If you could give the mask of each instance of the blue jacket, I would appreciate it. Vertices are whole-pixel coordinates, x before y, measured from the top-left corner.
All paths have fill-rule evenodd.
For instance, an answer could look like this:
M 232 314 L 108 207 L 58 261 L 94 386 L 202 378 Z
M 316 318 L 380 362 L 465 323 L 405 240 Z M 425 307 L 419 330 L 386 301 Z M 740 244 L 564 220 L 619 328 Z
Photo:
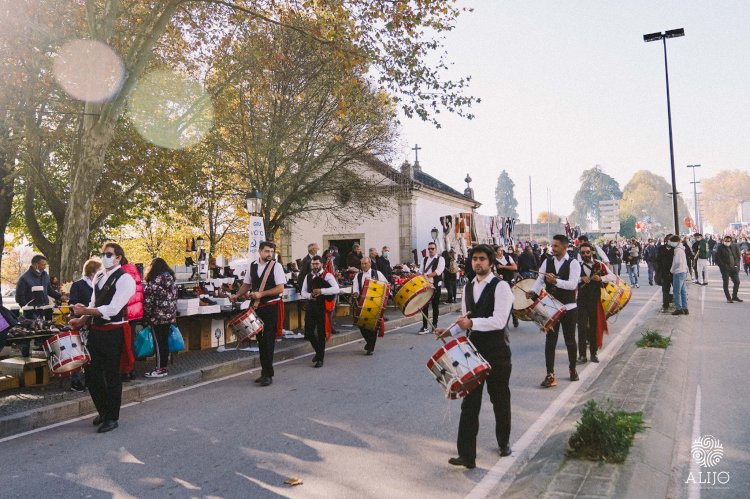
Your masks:
M 48 295 L 57 300 L 61 300 L 61 294 L 51 288 L 49 275 L 46 271 L 42 271 L 38 276 L 33 269 L 29 268 L 19 279 L 16 288 L 15 301 L 22 307 L 28 304 L 34 306 L 44 306 L 49 304 Z M 36 286 L 43 286 L 43 293 L 32 293 L 32 288 Z
M 72 305 L 79 303 L 88 307 L 93 293 L 93 288 L 82 278 L 72 283 L 69 295 L 69 303 Z

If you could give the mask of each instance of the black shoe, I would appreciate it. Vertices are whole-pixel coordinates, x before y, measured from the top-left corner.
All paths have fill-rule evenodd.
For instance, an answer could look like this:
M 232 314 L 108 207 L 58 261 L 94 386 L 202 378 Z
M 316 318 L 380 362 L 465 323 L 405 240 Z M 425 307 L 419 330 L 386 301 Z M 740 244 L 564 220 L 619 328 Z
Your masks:
M 516 329 L 519 325 L 519 321 L 514 315 L 513 318 L 513 325 Z
M 371 350 L 367 350 L 365 355 L 370 356 L 372 356 L 373 355 L 373 351 Z
M 741 303 L 744 301 L 738 297 L 733 297 L 733 299 L 731 299 L 735 302 L 739 302 Z
M 100 415 L 97 415 L 92 422 L 93 425 L 96 426 L 100 425 L 104 422 L 104 418 Z
M 130 374 L 128 373 L 125 373 L 121 374 L 121 381 L 124 382 L 130 382 L 131 380 Z
M 315 363 L 314 367 L 317 368 L 323 367 L 324 363 L 324 362 L 320 360 Z
M 727 301 L 727 303 L 734 303 L 733 300 L 728 298 Z
M 82 382 L 78 381 L 72 381 L 71 384 L 71 390 L 75 392 L 81 393 L 85 391 L 85 387 Z
M 512 451 L 512 449 L 507 445 L 500 447 L 500 456 L 502 457 L 506 457 L 511 455 Z
M 591 362 L 595 363 L 599 363 L 600 362 L 597 355 L 596 354 L 592 354 L 591 358 Z
M 118 427 L 118 423 L 117 421 L 105 420 L 103 424 L 97 429 L 97 433 L 105 433 L 113 430 L 117 428 Z
M 476 467 L 475 461 L 459 456 L 459 457 L 450 458 L 448 462 L 452 465 L 457 466 L 463 466 L 469 469 L 472 469 Z
M 319 359 L 318 358 L 317 354 L 313 356 L 312 361 L 313 363 L 317 363 Z
M 573 381 L 579 381 L 579 377 L 577 372 L 576 369 L 570 369 L 570 380 Z
M 263 375 L 262 375 L 255 380 L 253 381 L 256 383 L 262 383 L 262 382 L 266 377 Z
M 579 356 L 576 362 L 578 364 L 586 363 L 588 361 L 587 357 L 582 355 L 583 356 Z
M 674 316 L 683 315 L 683 311 L 681 309 L 677 309 L 670 314 Z
M 683 314 L 684 315 L 689 315 L 689 311 L 688 309 L 684 309 L 682 310 Z
M 263 387 L 264 387 L 268 386 L 272 384 L 272 378 L 270 377 L 264 377 L 260 382 L 260 386 Z

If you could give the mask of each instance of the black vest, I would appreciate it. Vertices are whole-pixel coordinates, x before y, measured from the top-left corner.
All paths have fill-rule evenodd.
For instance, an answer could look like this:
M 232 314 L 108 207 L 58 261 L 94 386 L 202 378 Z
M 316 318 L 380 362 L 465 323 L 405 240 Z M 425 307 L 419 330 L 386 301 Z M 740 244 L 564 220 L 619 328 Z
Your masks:
M 266 291 L 275 287 L 276 286 L 274 272 L 275 261 L 269 262 L 264 270 L 269 272 L 265 287 L 263 290 L 259 289 L 263 277 L 258 275 L 258 261 L 251 262 L 250 270 L 251 274 L 252 291 L 256 292 L 258 291 Z M 279 298 L 278 296 L 266 296 L 260 299 L 260 303 L 263 304 Z
M 436 272 L 439 262 L 440 257 L 439 255 L 434 258 L 429 268 L 430 272 Z M 436 275 L 433 279 L 433 285 L 436 287 L 441 285 L 442 281 L 442 275 Z M 422 266 L 426 274 L 428 269 L 425 267 L 428 257 L 424 257 Z
M 312 273 L 308 274 L 306 281 L 307 285 L 305 290 L 309 293 L 311 293 L 313 289 L 319 289 L 330 288 L 331 286 L 325 279 L 326 272 L 322 272 L 320 276 L 316 276 Z M 335 299 L 335 295 L 322 295 L 318 299 L 312 300 L 308 300 L 305 305 L 305 310 L 310 311 L 325 312 L 325 301 L 331 301 Z
M 580 283 L 578 289 L 578 295 L 577 300 L 580 302 L 594 302 L 601 299 L 601 289 L 605 284 L 602 282 L 589 281 L 589 283 L 587 284 Z M 584 268 L 587 265 L 583 262 L 581 262 L 581 277 L 586 276 Z M 596 266 L 596 262 L 592 262 L 591 269 L 591 273 L 588 277 L 593 276 Z
M 360 294 L 362 293 L 363 283 L 363 278 L 364 272 L 360 272 L 356 277 L 357 278 L 360 292 Z M 370 279 L 377 280 L 378 280 L 377 271 L 375 268 L 371 268 L 370 271 Z
M 564 304 L 575 303 L 576 301 L 576 290 L 566 290 L 558 288 L 555 285 L 545 282 L 545 290 L 556 299 Z M 562 280 L 569 280 L 570 276 L 570 262 L 573 261 L 569 258 L 564 262 L 560 268 L 559 272 L 555 271 L 555 256 L 549 256 L 546 263 L 546 273 L 552 273 Z
M 125 272 L 121 267 L 111 274 L 100 290 L 98 287 L 98 281 L 94 284 L 95 306 L 97 308 L 101 306 L 110 304 L 116 292 L 116 282 Z M 93 325 L 105 325 L 111 323 L 123 322 L 125 319 L 125 311 L 128 309 L 126 304 L 116 315 L 112 316 L 107 320 L 101 317 L 93 317 Z
M 471 318 L 488 318 L 492 316 L 494 312 L 494 308 L 495 292 L 498 285 L 502 285 L 500 279 L 494 278 L 484 288 L 478 300 L 474 300 L 473 282 L 469 282 L 465 287 L 466 299 L 466 310 L 471 313 Z M 502 357 L 510 357 L 511 353 L 507 327 L 502 328 L 504 329 L 491 331 L 473 331 L 471 335 L 471 340 L 475 342 L 481 338 L 487 338 L 492 337 L 500 340 L 499 352 L 492 352 L 496 355 L 498 354 Z M 486 353 L 480 350 L 481 354 L 486 356 L 489 352 Z

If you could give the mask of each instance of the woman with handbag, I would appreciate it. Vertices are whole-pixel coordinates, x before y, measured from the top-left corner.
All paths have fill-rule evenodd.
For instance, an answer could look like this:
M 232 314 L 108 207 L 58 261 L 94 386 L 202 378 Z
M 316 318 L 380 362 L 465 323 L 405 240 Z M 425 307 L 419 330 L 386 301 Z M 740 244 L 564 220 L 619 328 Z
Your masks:
M 169 355 L 168 341 L 172 324 L 176 318 L 177 291 L 175 281 L 175 274 L 162 258 L 155 258 L 146 273 L 144 280 L 144 323 L 152 328 L 155 341 L 156 368 L 152 371 L 145 374 L 146 378 L 160 378 L 168 375 L 167 366 Z

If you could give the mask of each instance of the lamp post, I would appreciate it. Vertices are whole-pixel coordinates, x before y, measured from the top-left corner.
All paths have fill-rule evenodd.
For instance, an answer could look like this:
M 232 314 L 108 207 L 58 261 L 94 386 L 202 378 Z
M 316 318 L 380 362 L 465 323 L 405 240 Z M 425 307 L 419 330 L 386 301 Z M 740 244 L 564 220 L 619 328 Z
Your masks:
M 257 189 L 253 189 L 245 194 L 245 203 L 246 209 L 250 215 L 255 216 L 259 215 L 262 210 L 262 195 Z
M 434 244 L 435 243 L 436 245 L 436 241 L 438 237 L 439 233 L 438 229 L 435 227 L 433 227 L 431 231 L 431 236 Z
M 677 201 L 676 181 L 676 177 L 674 161 L 673 140 L 671 118 L 671 111 L 668 72 L 666 40 L 668 38 L 680 37 L 684 36 L 684 28 L 669 30 L 663 33 L 659 32 L 643 35 L 644 42 L 663 41 L 666 84 L 667 105 L 670 155 L 671 167 L 672 197 L 675 234 L 679 234 L 679 227 Z
M 692 168 L 693 174 L 693 181 L 692 181 L 694 192 L 694 209 L 695 223 L 701 233 L 703 232 L 702 222 L 702 218 L 698 212 L 697 193 L 697 183 L 700 183 L 700 181 L 696 181 L 695 173 L 695 169 L 701 166 L 699 163 L 695 165 L 687 165 L 688 168 Z

